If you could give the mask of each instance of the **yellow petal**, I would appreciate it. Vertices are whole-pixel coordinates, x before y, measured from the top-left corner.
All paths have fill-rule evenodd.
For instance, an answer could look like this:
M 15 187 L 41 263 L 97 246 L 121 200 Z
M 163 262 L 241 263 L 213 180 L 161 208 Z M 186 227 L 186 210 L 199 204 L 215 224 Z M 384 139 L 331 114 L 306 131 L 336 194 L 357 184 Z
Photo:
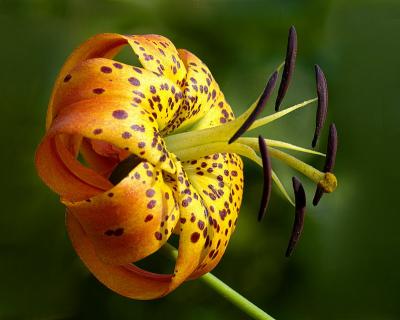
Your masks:
M 172 119 L 165 130 L 165 132 L 169 133 L 178 129 L 178 131 L 182 130 L 193 124 L 206 115 L 212 107 L 220 93 L 219 87 L 208 68 L 202 61 L 193 54 L 186 50 L 180 49 L 178 51 L 181 58 L 186 67 L 187 71 L 186 78 L 182 88 L 184 99 L 174 119 Z
M 226 101 L 224 96 L 222 92 L 220 92 L 219 96 L 209 111 L 193 126 L 192 130 L 199 130 L 212 127 L 218 126 L 226 123 L 234 119 L 234 114 L 230 106 Z
M 230 238 L 235 228 L 242 199 L 243 187 L 243 164 L 241 158 L 235 154 L 225 153 L 218 153 L 199 159 L 186 162 L 183 165 L 191 183 L 201 196 L 209 214 L 209 223 L 214 232 L 211 238 L 206 243 L 207 254 L 191 277 L 195 278 L 212 270 L 218 263 L 224 253 Z
M 166 181 L 174 191 L 174 196 L 179 206 L 180 218 L 177 227 L 179 234 L 179 240 L 178 257 L 176 263 L 171 285 L 169 290 L 173 290 L 189 277 L 196 269 L 206 254 L 205 247 L 207 236 L 210 237 L 208 232 L 214 232 L 208 225 L 208 213 L 202 202 L 202 200 L 196 189 L 190 183 L 181 165 L 177 161 L 177 173 L 176 177 Z
M 186 75 L 186 70 L 173 43 L 168 39 L 159 35 L 149 34 L 151 35 L 135 35 L 127 36 L 130 45 L 138 57 L 144 68 L 153 72 L 159 75 L 164 76 L 179 86 L 183 83 Z

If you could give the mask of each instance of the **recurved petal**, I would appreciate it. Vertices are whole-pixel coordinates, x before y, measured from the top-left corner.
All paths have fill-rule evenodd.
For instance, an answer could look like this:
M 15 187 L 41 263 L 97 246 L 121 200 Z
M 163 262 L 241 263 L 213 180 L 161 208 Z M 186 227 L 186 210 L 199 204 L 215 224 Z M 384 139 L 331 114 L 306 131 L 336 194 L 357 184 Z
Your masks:
M 138 107 L 128 103 L 123 99 L 119 99 L 116 97 L 99 97 L 96 99 L 91 99 L 83 100 L 61 110 L 48 132 L 48 136 L 54 136 L 59 134 L 80 135 L 93 140 L 100 140 L 111 144 L 119 148 L 130 152 L 171 173 L 175 172 L 175 166 L 171 159 L 163 141 L 158 132 L 158 126 L 152 115 Z
M 174 229 L 179 217 L 179 212 L 174 200 L 171 189 L 164 183 L 161 171 L 147 162 L 142 162 L 133 169 L 126 178 L 109 190 L 94 197 L 79 202 L 63 201 L 68 210 L 77 219 L 93 245 L 97 255 L 103 262 L 116 265 L 130 264 L 147 256 L 159 249 L 167 240 Z
M 181 58 L 186 67 L 187 71 L 186 78 L 182 86 L 183 95 L 184 99 L 174 119 L 172 119 L 165 130 L 168 133 L 177 129 L 180 130 L 185 128 L 191 125 L 206 115 L 215 102 L 220 93 L 219 87 L 208 68 L 202 61 L 193 54 L 188 51 L 180 48 L 178 51 Z
M 36 152 L 35 159 L 35 164 L 39 175 L 43 180 L 51 189 L 62 197 L 74 201 L 82 200 L 93 196 L 107 189 L 100 186 L 95 186 L 91 183 L 86 182 L 73 173 L 66 165 L 58 152 L 54 138 L 47 136 L 41 142 Z M 92 175 L 96 175 L 94 171 Z
M 230 238 L 235 228 L 238 215 L 241 203 L 243 190 L 243 164 L 241 158 L 235 154 L 223 153 L 217 153 L 197 160 L 189 161 L 184 163 L 184 168 L 188 175 L 190 182 L 200 194 L 201 199 L 206 207 L 209 214 L 208 219 L 208 223 L 214 232 L 206 241 L 205 246 L 207 250 L 207 254 L 191 277 L 195 278 L 210 271 L 217 265 L 224 253 Z
M 97 58 L 112 58 L 121 50 L 124 45 L 129 44 L 137 55 L 145 68 L 160 75 L 159 67 L 163 74 L 175 84 L 180 85 L 185 77 L 186 71 L 184 66 L 173 44 L 167 39 L 163 37 L 154 35 L 132 36 L 126 36 L 118 34 L 107 33 L 94 36 L 80 46 L 71 54 L 62 68 L 55 83 L 50 101 L 48 107 L 46 123 L 48 129 L 56 113 L 54 102 L 54 98 L 57 94 L 59 88 L 64 82 L 68 82 L 71 76 L 70 73 L 74 68 L 86 60 Z
M 84 137 L 81 144 L 80 151 L 83 157 L 90 167 L 95 171 L 101 175 L 108 178 L 114 168 L 119 162 L 119 158 L 106 156 L 98 153 L 94 148 L 92 141 Z
M 90 168 L 83 166 L 69 150 L 63 141 L 63 135 L 59 135 L 54 137 L 54 141 L 56 150 L 61 160 L 68 169 L 77 177 L 88 184 L 94 187 L 106 190 L 112 187 L 112 185 L 107 179 L 96 172 Z
M 173 290 L 189 277 L 195 270 L 204 257 L 207 249 L 205 245 L 206 239 L 212 236 L 213 231 L 208 222 L 208 212 L 195 188 L 190 182 L 180 163 L 178 161 L 176 179 L 171 177 L 167 182 L 174 191 L 174 196 L 179 206 L 180 218 L 176 229 L 179 234 L 179 241 L 178 256 L 175 267 L 174 274 L 169 290 Z
M 138 57 L 143 66 L 147 69 L 161 76 L 165 76 L 177 85 L 181 85 L 186 75 L 186 70 L 173 43 L 168 39 L 159 35 L 150 34 L 148 35 L 136 35 L 126 36 L 130 45 Z
M 163 275 L 151 273 L 132 265 L 126 266 L 120 266 L 104 263 L 98 256 L 90 239 L 74 215 L 67 211 L 66 218 L 67 230 L 72 243 L 77 253 L 86 266 L 94 275 L 99 281 L 112 290 L 124 296 L 134 299 L 146 300 L 158 298 L 166 294 L 169 288 L 171 280 L 171 275 Z
M 123 99 L 128 104 L 138 106 L 149 113 L 155 120 L 158 124 L 160 129 L 164 128 L 167 123 L 174 115 L 179 106 L 183 96 L 179 86 L 175 84 L 166 77 L 158 77 L 152 72 L 142 68 L 134 67 L 108 59 L 100 58 L 86 60 L 79 64 L 73 69 L 69 71 L 68 76 L 60 85 L 54 97 L 53 109 L 55 116 L 62 108 L 68 108 L 69 105 L 86 99 L 95 99 L 98 97 L 116 97 L 122 101 Z
M 235 117 L 233 112 L 230 106 L 226 101 L 224 96 L 221 90 L 217 99 L 208 112 L 193 126 L 193 130 L 199 130 L 216 126 L 221 125 L 233 120 Z
M 100 57 L 111 58 L 117 54 L 127 42 L 124 36 L 111 33 L 106 33 L 97 35 L 89 39 L 73 51 L 63 66 L 56 80 L 48 106 L 46 122 L 46 128 L 49 128 L 54 117 L 55 113 L 53 109 L 53 100 L 61 84 L 69 79 L 69 72 L 82 62 L 88 59 L 96 58 Z

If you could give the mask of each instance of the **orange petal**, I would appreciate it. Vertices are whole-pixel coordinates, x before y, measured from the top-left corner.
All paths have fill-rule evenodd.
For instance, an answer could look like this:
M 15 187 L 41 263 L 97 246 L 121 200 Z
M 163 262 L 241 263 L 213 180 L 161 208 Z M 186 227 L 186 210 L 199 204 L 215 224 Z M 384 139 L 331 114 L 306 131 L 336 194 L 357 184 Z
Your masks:
M 180 85 L 185 77 L 186 71 L 184 66 L 173 44 L 166 38 L 157 35 L 127 36 L 116 34 L 107 33 L 94 36 L 85 42 L 72 53 L 62 68 L 56 81 L 54 87 L 48 108 L 46 123 L 46 127 L 49 128 L 52 121 L 58 111 L 58 106 L 54 100 L 61 85 L 69 81 L 71 76 L 70 72 L 82 62 L 90 59 L 99 58 L 112 58 L 119 52 L 124 45 L 129 44 L 137 55 L 145 68 L 159 75 L 163 75 L 174 83 Z
M 186 162 L 183 165 L 191 183 L 201 195 L 204 203 L 208 210 L 211 228 L 213 228 L 214 232 L 209 242 L 207 240 L 207 255 L 198 268 L 190 277 L 195 278 L 210 271 L 216 266 L 223 255 L 235 227 L 241 203 L 243 190 L 243 164 L 241 158 L 235 154 L 217 153 L 200 159 Z
M 62 197 L 74 201 L 82 200 L 93 196 L 103 191 L 103 189 L 89 184 L 83 181 L 70 171 L 60 157 L 55 145 L 54 139 L 47 136 L 41 142 L 36 152 L 35 159 L 36 167 L 39 175 L 48 186 Z
M 63 162 L 66 167 L 76 176 L 83 181 L 92 186 L 104 190 L 106 190 L 112 187 L 112 184 L 104 177 L 100 175 L 91 169 L 83 166 L 71 153 L 67 148 L 61 139 L 63 135 L 59 135 L 54 137 L 55 146 L 57 151 L 60 158 Z
M 101 57 L 110 58 L 117 54 L 127 42 L 126 38 L 124 36 L 117 34 L 107 33 L 97 35 L 89 39 L 76 49 L 74 51 L 68 58 L 66 62 L 63 66 L 55 82 L 51 98 L 50 99 L 47 112 L 46 124 L 46 128 L 49 128 L 54 116 L 57 112 L 56 107 L 52 101 L 57 93 L 59 87 L 64 81 L 68 81 L 70 71 L 83 61 L 94 58 Z
M 119 162 L 118 158 L 107 157 L 100 154 L 95 151 L 90 140 L 86 138 L 82 140 L 80 152 L 85 160 L 91 168 L 104 177 L 109 177 L 112 171 Z
M 56 105 L 58 110 L 85 99 L 93 99 L 97 97 L 117 97 L 121 100 L 137 105 L 151 114 L 158 124 L 161 130 L 174 115 L 179 106 L 183 95 L 179 86 L 178 86 L 165 77 L 158 77 L 151 72 L 142 68 L 134 67 L 107 59 L 98 58 L 84 61 L 69 72 L 69 76 L 68 81 L 61 84 L 54 98 L 54 105 Z
M 182 89 L 184 96 L 184 100 L 173 120 L 171 120 L 166 130 L 166 132 L 174 131 L 177 127 L 180 130 L 186 128 L 202 118 L 209 112 L 220 93 L 220 90 L 217 84 L 207 66 L 198 58 L 187 50 L 179 49 L 178 51 L 181 58 L 187 69 L 186 79 Z
M 175 166 L 171 159 L 170 155 L 166 149 L 164 142 L 158 133 L 158 127 L 153 117 L 138 107 L 133 106 L 120 99 L 108 97 L 99 97 L 95 99 L 89 99 L 81 101 L 61 110 L 54 121 L 48 134 L 50 135 L 65 134 L 73 135 L 78 134 L 91 139 L 96 140 L 96 139 L 110 143 L 121 149 L 126 150 L 154 164 L 171 173 L 175 172 Z
M 179 217 L 179 213 L 175 204 L 171 189 L 164 183 L 161 171 L 147 162 L 142 162 L 130 172 L 128 176 L 108 191 L 86 200 L 78 202 L 63 201 L 69 212 L 75 216 L 93 245 L 97 255 L 104 263 L 122 265 L 137 261 L 149 255 L 159 249 L 168 239 L 174 229 Z
M 101 261 L 96 254 L 94 247 L 89 238 L 73 214 L 67 212 L 66 217 L 67 230 L 72 243 L 77 253 L 86 266 L 94 275 L 99 281 L 112 290 L 124 296 L 134 299 L 146 300 L 158 298 L 166 294 L 170 285 L 171 275 L 163 275 L 151 273 L 143 270 L 135 266 L 119 266 L 107 264 Z

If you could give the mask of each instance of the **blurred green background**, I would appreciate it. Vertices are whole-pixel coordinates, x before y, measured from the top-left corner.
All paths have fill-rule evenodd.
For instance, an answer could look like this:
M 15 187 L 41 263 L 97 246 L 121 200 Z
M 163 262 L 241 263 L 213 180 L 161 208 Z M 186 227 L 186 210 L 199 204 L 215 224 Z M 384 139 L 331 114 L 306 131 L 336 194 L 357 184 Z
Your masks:
M 167 36 L 179 47 L 186 48 L 198 55 L 209 67 L 237 114 L 257 97 L 267 77 L 284 57 L 288 27 L 295 24 L 299 38 L 298 64 L 290 91 L 284 102 L 286 106 L 315 96 L 313 64 L 320 63 L 329 82 L 330 106 L 328 121 L 335 121 L 339 134 L 339 149 L 336 170 L 340 185 L 336 192 L 325 197 L 317 209 L 309 208 L 303 238 L 291 260 L 283 257 L 291 229 L 293 209 L 274 191 L 267 217 L 261 225 L 256 220 L 261 184 L 260 169 L 247 161 L 245 198 L 237 230 L 224 258 L 213 273 L 278 319 L 400 319 L 400 251 L 398 195 L 398 166 L 400 127 L 399 81 L 400 61 L 400 1 L 320 1 L 316 0 L 256 1 L 200 0 L 138 1 L 62 1 L 40 0 L 32 1 L 0 0 L 0 31 L 1 165 L 2 169 L 0 231 L 0 319 L 142 319 L 146 317 L 170 319 L 247 319 L 245 315 L 199 281 L 188 282 L 164 299 L 153 301 L 133 301 L 117 295 L 105 288 L 88 273 L 73 251 L 64 228 L 64 211 L 56 196 L 44 186 L 35 173 L 33 162 L 35 148 L 44 132 L 45 110 L 54 80 L 65 59 L 77 45 L 92 35 L 103 32 L 133 33 L 157 33 Z M 312 141 L 315 105 L 262 129 L 264 135 L 308 146 Z M 286 185 L 290 186 L 291 170 L 275 164 Z M 321 168 L 322 159 L 304 158 Z M 306 184 L 310 202 L 314 186 Z M 325 150 L 326 128 L 319 149 Z

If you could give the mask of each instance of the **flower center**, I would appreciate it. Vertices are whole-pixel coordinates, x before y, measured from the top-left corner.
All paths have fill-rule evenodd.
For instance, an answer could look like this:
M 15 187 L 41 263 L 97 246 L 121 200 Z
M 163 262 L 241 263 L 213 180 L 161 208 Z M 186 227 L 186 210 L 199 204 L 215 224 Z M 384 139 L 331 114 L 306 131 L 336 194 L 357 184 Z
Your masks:
M 182 161 L 199 158 L 210 154 L 224 152 L 236 153 L 248 158 L 262 166 L 262 159 L 256 154 L 261 151 L 259 149 L 258 139 L 254 137 L 241 137 L 231 144 L 229 141 L 234 135 L 253 114 L 260 99 L 258 99 L 249 109 L 236 119 L 220 126 L 199 130 L 175 134 L 165 137 L 165 142 L 169 151 L 173 153 Z M 328 193 L 334 191 L 337 185 L 336 177 L 331 173 L 326 173 L 319 170 L 289 154 L 278 149 L 287 149 L 321 156 L 325 157 L 325 154 L 310 149 L 304 148 L 282 141 L 277 140 L 265 139 L 270 156 L 279 160 L 305 175 L 319 186 L 323 188 L 323 191 Z M 308 106 L 317 101 L 317 97 L 295 105 L 291 107 L 254 121 L 249 127 L 246 132 L 275 121 L 292 112 L 298 109 Z M 283 187 L 275 173 L 273 173 L 273 178 L 283 192 Z M 292 202 L 288 197 L 286 191 L 284 191 L 285 196 Z

